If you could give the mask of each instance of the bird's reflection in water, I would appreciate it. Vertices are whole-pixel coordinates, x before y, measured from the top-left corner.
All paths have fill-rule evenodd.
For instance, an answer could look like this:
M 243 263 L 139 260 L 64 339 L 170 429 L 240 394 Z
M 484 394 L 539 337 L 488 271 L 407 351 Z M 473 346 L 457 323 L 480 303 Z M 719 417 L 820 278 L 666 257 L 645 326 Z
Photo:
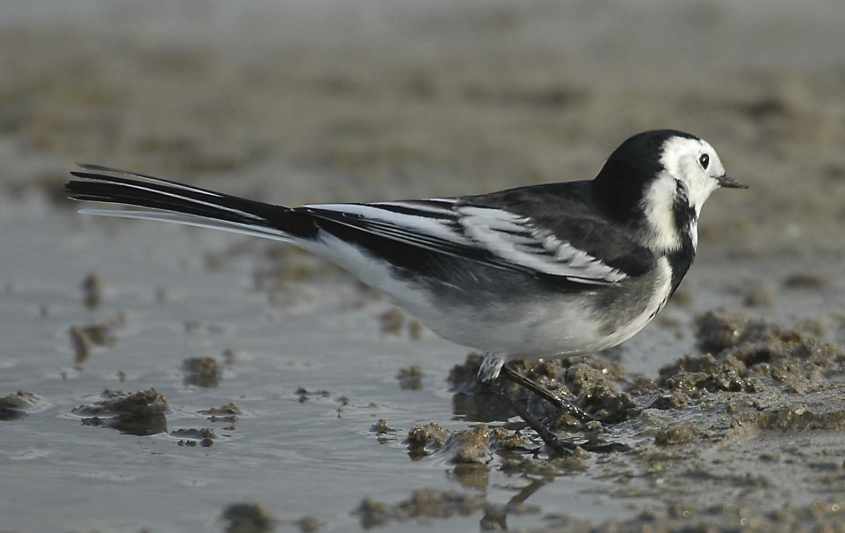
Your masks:
M 530 479 L 530 483 L 521 489 L 503 506 L 493 505 L 487 505 L 483 516 L 480 521 L 480 531 L 508 530 L 507 521 L 508 514 L 522 514 L 526 512 L 533 512 L 535 509 L 530 509 L 525 506 L 526 500 L 544 486 L 550 482 L 548 479 Z

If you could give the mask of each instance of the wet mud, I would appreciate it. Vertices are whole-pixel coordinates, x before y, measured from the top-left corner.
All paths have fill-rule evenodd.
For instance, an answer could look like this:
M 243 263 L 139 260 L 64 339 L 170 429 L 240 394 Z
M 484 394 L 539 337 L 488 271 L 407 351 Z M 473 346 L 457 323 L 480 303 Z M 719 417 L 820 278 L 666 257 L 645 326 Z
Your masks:
M 35 394 L 23 391 L 18 391 L 15 393 L 0 396 L 0 420 L 12 420 L 26 416 L 27 412 L 33 408 L 39 403 L 39 399 Z
M 108 10 L 89 0 L 66 0 L 79 19 L 56 13 L 39 22 L 34 10 L 15 20 L 11 3 L 0 29 L 0 156 L 0 252 L 0 430 L 0 513 L 8 530 L 117 531 L 427 530 L 626 531 L 842 531 L 845 496 L 845 239 L 845 150 L 841 32 L 845 11 L 829 2 L 748 4 L 712 1 L 696 6 L 667 3 L 572 7 L 539 2 L 466 6 L 441 2 L 319 7 L 292 2 L 231 20 L 232 8 L 213 1 L 167 12 Z M 659 127 L 687 129 L 713 141 L 731 174 L 752 186 L 746 193 L 715 192 L 701 216 L 698 261 L 657 321 L 618 350 L 575 358 L 515 361 L 512 368 L 577 406 L 588 417 L 576 417 L 511 384 L 482 388 L 474 378 L 481 358 L 430 334 L 423 325 L 328 263 L 277 243 L 184 228 L 81 217 L 63 195 L 63 179 L 70 161 L 89 161 L 140 170 L 271 202 L 290 204 L 445 196 L 593 175 L 610 150 L 631 132 Z M 514 413 L 514 402 L 572 449 L 559 455 Z
M 184 374 L 184 378 L 183 382 L 187 385 L 192 385 L 202 387 L 215 387 L 219 385 L 222 374 L 222 370 L 217 360 L 212 357 L 200 357 L 185 359 L 182 366 Z
M 167 399 L 154 389 L 132 393 L 125 393 L 120 391 L 106 390 L 101 394 L 101 399 L 90 404 L 79 405 L 72 410 L 73 414 L 82 416 L 82 424 L 89 426 L 104 426 L 113 428 L 125 433 L 142 436 L 158 434 L 167 431 L 167 425 L 166 414 L 169 408 Z
M 620 363 L 597 357 L 512 362 L 513 367 L 590 413 L 596 419 L 587 423 L 559 413 L 529 392 L 509 385 L 505 393 L 524 403 L 527 410 L 568 442 L 582 444 L 571 458 L 557 456 L 525 425 L 511 422 L 492 428 L 481 426 L 449 433 L 433 422 L 412 428 L 405 442 L 413 458 L 442 455 L 452 464 L 455 479 L 468 475 L 462 464 L 491 466 L 516 475 L 560 477 L 574 471 L 598 470 L 622 483 L 616 491 L 621 498 L 649 494 L 660 499 L 681 496 L 685 502 L 697 495 L 711 495 L 726 485 L 760 493 L 762 508 L 694 505 L 680 512 L 645 514 L 626 522 L 590 523 L 567 518 L 547 517 L 554 525 L 542 531 L 677 530 L 700 522 L 729 529 L 736 524 L 736 515 L 748 514 L 741 523 L 749 531 L 808 530 L 838 524 L 839 501 L 777 512 L 765 494 L 798 469 L 809 485 L 838 499 L 845 496 L 842 432 L 845 428 L 845 350 L 798 329 L 774 325 L 742 313 L 718 310 L 702 314 L 695 319 L 697 352 L 661 368 L 656 378 L 626 372 Z M 465 362 L 451 369 L 449 379 L 456 392 L 456 412 L 497 416 L 488 399 L 497 395 L 474 381 L 481 357 L 471 353 Z M 750 439 L 804 443 L 788 447 L 787 455 L 832 457 L 834 461 L 815 464 L 763 453 L 754 459 L 770 463 L 766 474 L 747 467 L 736 473 L 730 465 L 746 455 Z M 504 402 L 499 404 L 498 418 L 506 421 L 512 414 Z M 597 442 L 625 444 L 618 448 L 589 446 Z M 465 408 L 471 402 L 487 405 L 486 410 Z M 813 442 L 815 432 L 829 445 Z
M 225 523 L 225 533 L 269 533 L 275 530 L 277 522 L 264 508 L 257 504 L 244 503 L 230 504 L 223 512 L 222 519 Z

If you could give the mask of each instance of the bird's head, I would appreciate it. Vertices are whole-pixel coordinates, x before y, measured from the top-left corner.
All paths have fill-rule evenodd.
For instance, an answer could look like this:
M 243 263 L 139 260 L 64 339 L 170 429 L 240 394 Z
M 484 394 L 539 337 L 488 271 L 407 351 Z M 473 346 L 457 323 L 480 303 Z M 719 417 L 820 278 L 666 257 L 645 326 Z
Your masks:
M 712 192 L 719 188 L 748 188 L 727 175 L 719 156 L 710 143 L 691 134 L 674 130 L 654 130 L 637 134 L 623 142 L 611 155 L 594 181 L 594 191 L 598 201 L 605 209 L 608 215 L 624 223 L 641 228 L 644 243 L 656 251 L 670 252 L 682 247 L 684 235 L 690 235 L 694 247 L 696 242 L 696 224 L 703 205 Z

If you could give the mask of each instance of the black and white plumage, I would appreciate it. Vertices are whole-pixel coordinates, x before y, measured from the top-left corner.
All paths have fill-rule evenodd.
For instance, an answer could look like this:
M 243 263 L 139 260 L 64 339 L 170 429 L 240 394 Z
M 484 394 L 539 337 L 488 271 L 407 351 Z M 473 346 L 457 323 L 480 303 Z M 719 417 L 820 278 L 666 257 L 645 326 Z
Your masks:
M 485 377 L 495 377 L 507 357 L 577 354 L 602 350 L 622 343 L 645 327 L 667 302 L 692 263 L 697 245 L 697 220 L 706 198 L 718 187 L 743 187 L 726 175 L 720 159 L 710 144 L 692 135 L 671 129 L 635 134 L 614 151 L 594 180 L 537 185 L 472 196 L 358 204 L 319 204 L 290 208 L 244 199 L 157 178 L 85 164 L 66 185 L 71 198 L 128 205 L 121 209 L 83 209 L 84 213 L 163 221 L 212 228 L 287 242 L 333 261 L 367 284 L 381 290 L 440 335 L 459 344 L 493 354 L 485 362 Z

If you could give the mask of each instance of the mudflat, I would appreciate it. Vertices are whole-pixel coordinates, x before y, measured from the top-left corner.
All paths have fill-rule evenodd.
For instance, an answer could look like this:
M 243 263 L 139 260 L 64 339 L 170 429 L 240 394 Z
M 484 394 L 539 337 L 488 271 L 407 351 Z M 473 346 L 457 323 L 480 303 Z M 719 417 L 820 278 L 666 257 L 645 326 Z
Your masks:
M 135 2 L 41 1 L 5 12 L 0 23 L 0 225 L 0 478 L 1 527 L 15 531 L 209 531 L 325 530 L 456 531 L 512 528 L 543 531 L 670 531 L 705 525 L 724 530 L 793 531 L 842 528 L 845 499 L 845 236 L 845 53 L 839 43 L 845 10 L 831 3 L 707 2 L 688 7 L 669 2 L 558 5 L 542 1 L 456 5 L 446 2 L 293 2 L 278 4 L 186 1 L 142 8 Z M 472 381 L 477 357 L 435 335 L 329 264 L 276 244 L 195 229 L 81 217 L 62 193 L 65 172 L 76 160 L 124 167 L 278 203 L 375 200 L 471 193 L 529 183 L 590 178 L 617 144 L 631 133 L 659 126 L 688 130 L 708 139 L 749 191 L 715 192 L 701 216 L 700 255 L 678 294 L 652 325 L 618 350 L 575 359 L 525 362 L 524 372 L 574 399 L 602 423 L 584 424 L 554 413 L 538 400 L 528 404 L 561 438 L 582 446 L 573 456 L 556 457 L 495 398 Z

